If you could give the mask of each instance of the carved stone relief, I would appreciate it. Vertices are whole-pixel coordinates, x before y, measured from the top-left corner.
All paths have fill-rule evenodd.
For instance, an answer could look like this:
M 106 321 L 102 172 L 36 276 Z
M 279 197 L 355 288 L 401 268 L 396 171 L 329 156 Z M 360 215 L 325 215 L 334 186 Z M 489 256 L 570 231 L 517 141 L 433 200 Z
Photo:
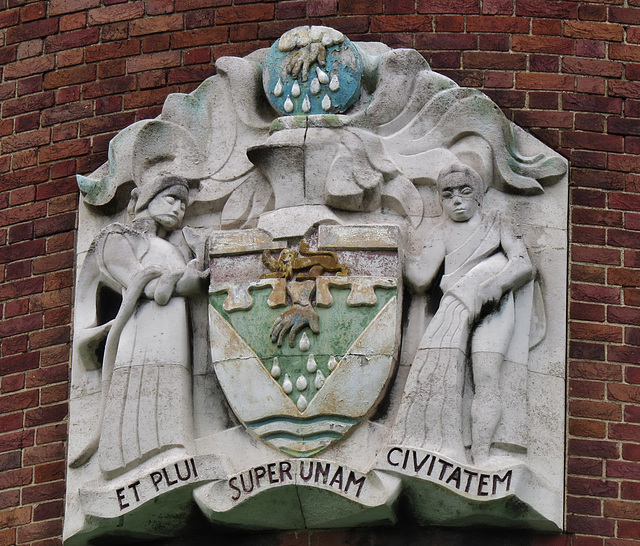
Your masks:
M 179 535 L 198 513 L 214 524 L 251 529 L 304 529 L 395 524 L 401 502 L 414 523 L 464 526 L 476 524 L 556 530 L 562 527 L 563 485 L 567 164 L 560 156 L 510 122 L 488 97 L 434 72 L 415 50 L 392 50 L 380 43 L 353 43 L 338 31 L 324 27 L 301 27 L 285 33 L 272 47 L 241 58 L 219 58 L 216 74 L 189 95 L 170 94 L 159 117 L 134 123 L 111 140 L 108 162 L 89 176 L 77 176 L 82 195 L 78 249 L 65 544 L 85 544 L 96 537 L 162 538 Z

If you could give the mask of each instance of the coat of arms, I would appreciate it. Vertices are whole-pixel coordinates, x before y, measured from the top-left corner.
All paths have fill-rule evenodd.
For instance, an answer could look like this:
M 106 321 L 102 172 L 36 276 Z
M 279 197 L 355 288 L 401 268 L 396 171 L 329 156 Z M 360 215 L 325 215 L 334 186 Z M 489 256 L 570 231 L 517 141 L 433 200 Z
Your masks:
M 254 246 L 242 246 L 243 253 L 237 253 L 230 244 L 220 245 L 220 238 L 231 239 L 239 234 L 220 234 L 212 248 L 223 248 L 224 255 L 219 251 L 212 251 L 209 317 L 213 366 L 234 412 L 249 430 L 263 441 L 289 455 L 297 457 L 314 455 L 344 436 L 375 408 L 393 371 L 396 359 L 401 291 L 397 250 L 397 230 L 388 228 L 322 226 L 313 239 L 318 249 L 312 250 L 307 238 L 292 246 L 270 241 L 266 233 L 260 232 L 253 238 Z M 381 243 L 378 237 L 369 249 L 365 244 L 381 231 L 387 238 Z M 354 247 L 354 230 L 364 243 Z
M 411 524 L 512 526 L 552 531 L 562 527 L 563 469 L 567 165 L 564 159 L 515 125 L 480 90 L 463 88 L 432 70 L 418 51 L 354 42 L 333 28 L 310 26 L 290 30 L 270 47 L 241 58 L 224 57 L 216 61 L 217 73 L 188 95 L 170 94 L 158 118 L 135 123 L 110 140 L 109 163 L 77 181 L 83 196 L 80 206 L 65 540 L 69 545 L 176 536 L 193 532 L 194 520 L 247 529 L 322 529 L 396 523 L 399 512 Z

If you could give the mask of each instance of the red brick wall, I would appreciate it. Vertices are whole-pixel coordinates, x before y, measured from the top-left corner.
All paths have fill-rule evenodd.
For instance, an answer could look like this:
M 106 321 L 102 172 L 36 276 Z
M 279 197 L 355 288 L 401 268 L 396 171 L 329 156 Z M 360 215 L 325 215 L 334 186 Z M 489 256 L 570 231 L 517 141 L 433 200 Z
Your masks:
M 357 40 L 381 40 L 395 47 L 412 47 L 422 51 L 433 67 L 464 85 L 482 88 L 519 124 L 568 157 L 571 163 L 571 261 L 567 486 L 567 536 L 537 537 L 521 533 L 489 534 L 486 543 L 591 546 L 628 546 L 640 536 L 640 174 L 640 0 L 565 1 L 545 0 L 327 0 L 264 2 L 229 0 L 159 0 L 124 2 L 118 0 L 0 0 L 0 458 L 0 544 L 60 545 L 63 509 L 74 243 L 77 197 L 74 174 L 88 173 L 105 161 L 109 138 L 135 120 L 156 116 L 167 93 L 191 90 L 215 71 L 211 62 L 223 55 L 242 55 L 269 44 L 287 29 L 306 23 L 331 25 Z M 287 544 L 395 543 L 390 532 L 287 534 Z M 463 544 L 465 533 L 418 529 L 404 534 L 407 543 Z M 465 543 L 478 544 L 483 536 L 475 532 Z

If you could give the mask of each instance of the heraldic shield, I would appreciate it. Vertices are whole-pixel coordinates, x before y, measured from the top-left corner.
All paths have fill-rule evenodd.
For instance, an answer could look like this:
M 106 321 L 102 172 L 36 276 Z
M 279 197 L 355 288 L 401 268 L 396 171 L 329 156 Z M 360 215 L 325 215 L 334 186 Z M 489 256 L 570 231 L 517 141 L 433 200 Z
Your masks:
M 339 441 L 373 412 L 385 393 L 395 368 L 400 337 L 401 289 L 401 271 L 398 253 L 398 228 L 390 226 L 344 226 L 322 225 L 306 237 L 290 241 L 274 240 L 262 229 L 215 233 L 209 243 L 211 280 L 209 294 L 209 321 L 212 362 L 220 384 L 234 413 L 250 432 L 272 447 L 294 457 L 310 457 Z

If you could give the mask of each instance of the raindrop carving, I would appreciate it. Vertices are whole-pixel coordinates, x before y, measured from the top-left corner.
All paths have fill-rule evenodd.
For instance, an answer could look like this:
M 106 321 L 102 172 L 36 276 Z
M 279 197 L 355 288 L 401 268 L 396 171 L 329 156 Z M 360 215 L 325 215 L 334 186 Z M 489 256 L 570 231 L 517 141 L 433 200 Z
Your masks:
M 276 97 L 280 97 L 282 94 L 283 89 L 282 82 L 279 78 L 274 88 L 273 93 Z
M 291 394 L 293 390 L 293 385 L 291 380 L 288 374 L 285 374 L 285 378 L 282 386 L 285 393 L 287 394 Z
M 314 373 L 317 369 L 317 363 L 313 354 L 310 354 L 307 361 L 307 371 L 310 373 Z
M 305 95 L 305 97 L 302 104 L 302 110 L 306 113 L 310 111 L 311 109 L 311 105 L 309 97 L 309 95 Z
M 307 387 L 308 385 L 306 377 L 302 376 L 299 376 L 296 382 L 296 387 L 298 391 L 304 391 Z
M 302 351 L 308 351 L 310 347 L 310 341 L 308 336 L 306 332 L 303 332 L 299 344 L 299 349 Z
M 329 87 L 332 92 L 335 92 L 339 90 L 340 86 L 338 75 L 339 74 L 333 74 L 331 78 L 331 80 L 329 84 Z
M 289 113 L 293 111 L 294 106 L 292 101 L 291 100 L 290 96 L 287 96 L 287 98 L 284 103 L 284 107 L 285 111 Z
M 316 67 L 316 71 L 318 79 L 320 83 L 325 84 L 329 82 L 329 76 L 322 70 L 318 67 Z
M 277 355 L 273 360 L 273 366 L 272 364 L 271 374 L 274 379 L 278 379 L 281 375 L 281 369 L 279 365 L 279 361 Z

